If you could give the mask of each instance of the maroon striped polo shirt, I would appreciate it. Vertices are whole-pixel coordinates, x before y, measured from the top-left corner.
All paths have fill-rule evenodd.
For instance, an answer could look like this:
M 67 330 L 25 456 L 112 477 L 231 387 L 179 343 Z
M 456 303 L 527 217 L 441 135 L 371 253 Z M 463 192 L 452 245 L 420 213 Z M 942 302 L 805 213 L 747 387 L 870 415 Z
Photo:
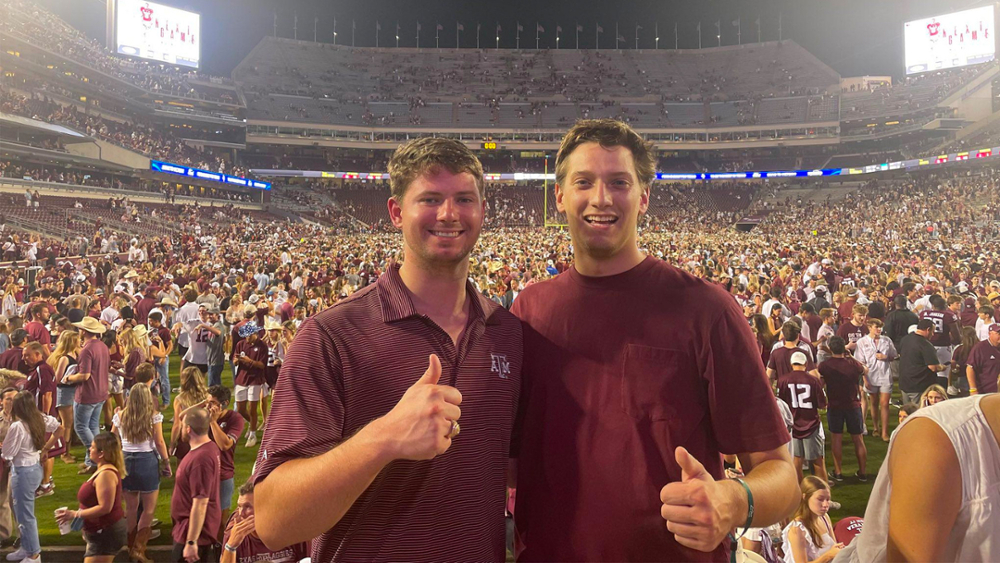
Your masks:
M 395 266 L 373 284 L 304 322 L 283 365 L 256 465 L 254 481 L 259 482 L 284 461 L 323 454 L 376 418 L 385 415 L 426 370 L 429 353 L 438 354 L 442 365 L 441 385 L 455 386 L 463 394 L 461 432 L 447 452 L 429 461 L 396 460 L 387 466 L 334 527 L 313 541 L 313 561 L 437 561 L 448 560 L 503 561 L 505 557 L 504 503 L 509 442 L 518 402 L 522 359 L 521 323 L 502 307 L 480 295 L 470 283 L 466 289 L 472 300 L 468 326 L 457 347 L 445 331 L 415 309 Z

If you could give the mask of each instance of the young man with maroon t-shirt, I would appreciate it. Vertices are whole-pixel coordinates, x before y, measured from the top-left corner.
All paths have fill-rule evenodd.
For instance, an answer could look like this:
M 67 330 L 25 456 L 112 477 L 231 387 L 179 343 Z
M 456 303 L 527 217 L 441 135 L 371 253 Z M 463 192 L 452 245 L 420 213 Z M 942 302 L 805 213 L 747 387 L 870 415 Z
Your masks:
M 183 432 L 191 449 L 178 466 L 171 502 L 172 536 L 174 546 L 171 561 L 176 562 L 205 561 L 218 561 L 219 556 L 215 551 L 221 519 L 219 504 L 219 490 L 221 466 L 219 447 L 209 438 L 210 424 L 208 411 L 202 408 L 194 408 L 185 413 Z
M 23 374 L 27 375 L 30 369 L 23 359 L 23 346 L 28 337 L 27 332 L 23 329 L 15 329 L 10 334 L 11 346 L 0 355 L 0 368 L 19 372 Z M 21 381 L 16 381 L 11 384 L 17 386 L 21 386 Z
M 274 550 L 311 539 L 313 561 L 402 560 L 504 561 L 505 557 L 505 504 L 509 445 L 519 398 L 522 355 L 521 323 L 506 310 L 481 295 L 469 280 L 469 258 L 483 226 L 485 203 L 482 165 L 468 147 L 453 139 L 422 137 L 399 147 L 389 161 L 391 195 L 387 205 L 392 224 L 403 232 L 404 263 L 390 266 L 378 280 L 307 320 L 300 329 L 282 367 L 254 473 L 256 530 L 264 544 Z
M 737 302 L 720 286 L 688 274 L 638 250 L 637 221 L 647 208 L 656 163 L 650 145 L 624 123 L 608 119 L 579 121 L 564 138 L 556 160 L 556 207 L 567 216 L 575 257 L 574 266 L 555 278 L 525 286 L 511 309 L 523 321 L 525 354 L 521 407 L 510 453 L 517 464 L 517 495 L 514 510 L 520 561 L 612 560 L 728 560 L 726 534 L 748 524 L 748 493 L 741 482 L 723 479 L 722 454 L 738 454 L 755 502 L 751 525 L 765 527 L 788 515 L 800 499 L 786 444 L 790 440 L 762 368 L 758 346 Z
M 855 304 L 851 310 L 850 320 L 841 324 L 837 331 L 836 335 L 842 338 L 845 342 L 847 351 L 853 353 L 857 346 L 856 342 L 867 334 L 866 325 L 868 310 L 868 306 Z
M 819 366 L 819 372 L 826 386 L 828 402 L 827 418 L 832 438 L 832 446 L 835 470 L 831 478 L 837 481 L 843 481 L 842 468 L 842 438 L 845 424 L 853 442 L 859 466 L 857 476 L 860 482 L 867 482 L 866 468 L 867 450 L 863 440 L 863 416 L 860 388 L 862 377 L 867 387 L 869 383 L 867 379 L 868 369 L 847 353 L 844 339 L 838 336 L 830 338 L 829 346 L 833 355 Z
M 257 442 L 256 432 L 258 423 L 258 404 L 263 396 L 265 380 L 265 372 L 268 355 L 268 346 L 258 334 L 264 329 L 250 320 L 240 330 L 241 340 L 237 344 L 234 350 L 235 364 L 237 369 L 235 379 L 235 395 L 238 413 L 245 419 L 250 420 L 250 428 L 247 439 L 246 447 L 253 447 Z
M 976 344 L 971 351 L 967 361 L 966 374 L 970 389 L 970 394 L 985 394 L 998 392 L 998 379 L 1000 379 L 1000 324 L 994 323 L 988 327 L 988 338 Z
M 255 530 L 254 503 L 254 485 L 252 481 L 248 481 L 240 487 L 237 509 L 232 518 L 228 520 L 224 536 L 222 557 L 219 563 L 298 562 L 310 556 L 310 542 L 302 542 L 277 550 L 271 550 L 262 542 Z
M 792 445 L 792 454 L 794 458 L 795 469 L 801 483 L 803 460 L 812 463 L 815 474 L 828 482 L 825 464 L 825 440 L 818 410 L 826 407 L 826 399 L 821 380 L 806 371 L 807 358 L 803 352 L 794 352 L 790 360 L 793 371 L 778 381 L 778 397 L 786 402 L 791 408 L 793 416 Z
M 28 334 L 28 341 L 33 342 L 38 342 L 44 346 L 44 354 L 46 358 L 51 351 L 51 335 L 47 327 L 45 326 L 49 319 L 50 314 L 48 304 L 44 303 L 36 303 L 31 307 L 32 321 L 27 323 L 24 327 Z
M 235 472 L 234 459 L 235 447 L 245 427 L 245 419 L 238 413 L 228 408 L 231 398 L 231 392 L 227 387 L 220 385 L 214 385 L 208 389 L 209 396 L 206 406 L 210 416 L 210 432 L 209 436 L 218 446 L 221 452 L 220 491 L 220 508 L 222 513 L 221 520 L 223 524 L 228 521 L 232 504 L 232 497 L 234 490 L 234 476 Z M 220 529 L 220 537 L 223 530 Z

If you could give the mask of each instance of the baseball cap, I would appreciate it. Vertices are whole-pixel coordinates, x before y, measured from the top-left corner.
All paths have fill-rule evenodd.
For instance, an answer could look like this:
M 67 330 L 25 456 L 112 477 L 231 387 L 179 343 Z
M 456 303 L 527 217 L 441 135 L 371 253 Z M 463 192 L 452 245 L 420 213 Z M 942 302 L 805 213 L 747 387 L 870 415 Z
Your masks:
M 255 322 L 248 322 L 243 326 L 239 329 L 238 333 L 241 338 L 245 338 L 252 334 L 259 332 L 262 328 L 258 326 Z
M 260 299 L 258 295 L 256 294 L 251 294 L 248 299 L 248 303 L 253 304 L 254 304 L 258 303 L 259 299 Z
M 988 331 L 991 332 L 995 332 L 1000 333 L 1000 323 L 994 323 L 990 325 L 989 324 Z
M 919 320 L 916 326 L 918 330 L 926 330 L 930 329 L 933 330 L 935 326 L 933 320 L 924 318 Z
M 858 536 L 862 531 L 864 519 L 857 517 L 847 517 L 840 520 L 834 528 L 834 532 L 837 542 L 848 546 L 854 538 Z
M 791 355 L 790 362 L 793 365 L 805 365 L 807 362 L 807 357 L 803 352 L 797 351 Z
M 967 282 L 963 281 L 961 281 L 957 283 L 957 285 L 958 289 L 963 292 L 967 291 L 969 287 Z

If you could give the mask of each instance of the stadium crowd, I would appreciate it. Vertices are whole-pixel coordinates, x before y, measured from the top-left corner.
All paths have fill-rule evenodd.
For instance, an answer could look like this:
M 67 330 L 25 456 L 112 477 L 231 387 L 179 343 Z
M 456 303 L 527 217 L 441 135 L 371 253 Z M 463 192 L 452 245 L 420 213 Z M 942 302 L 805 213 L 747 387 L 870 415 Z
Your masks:
M 143 496 L 126 504 L 129 513 L 115 509 L 95 520 L 124 534 L 134 558 L 139 559 L 151 534 L 150 481 L 135 482 L 175 467 L 183 411 L 170 405 L 219 404 L 210 421 L 193 421 L 189 431 L 229 447 L 253 447 L 267 419 L 266 381 L 271 386 L 300 323 L 376 281 L 402 259 L 398 235 L 387 231 L 335 236 L 315 225 L 278 223 L 250 216 L 211 228 L 197 223 L 198 210 L 189 207 L 175 214 L 181 228 L 168 237 L 130 241 L 127 248 L 98 232 L 92 247 L 103 255 L 78 257 L 60 246 L 36 250 L 34 284 L 25 284 L 27 263 L 4 268 L 2 367 L 22 373 L 8 373 L 14 390 L 27 389 L 32 401 L 11 400 L 23 410 L 39 409 L 54 436 L 75 433 L 89 450 L 80 470 L 82 475 L 114 473 L 116 448 L 126 447 L 122 462 L 128 469 L 121 494 Z M 1000 320 L 1000 257 L 991 243 L 998 235 L 1000 187 L 991 170 L 969 174 L 958 168 L 952 172 L 915 176 L 894 183 L 868 183 L 832 202 L 781 196 L 791 185 L 748 190 L 738 211 L 724 213 L 698 199 L 698 186 L 657 185 L 651 190 L 654 202 L 640 231 L 639 246 L 646 253 L 725 288 L 739 302 L 758 339 L 762 363 L 770 367 L 782 357 L 788 366 L 775 368 L 776 381 L 799 366 L 825 374 L 834 358 L 859 357 L 860 336 L 879 320 L 898 353 L 906 359 L 906 322 L 899 315 L 913 308 L 912 327 L 942 302 L 976 340 L 953 339 L 945 346 L 965 346 L 964 368 L 979 341 L 995 347 L 990 326 Z M 471 257 L 470 279 L 483 295 L 509 308 L 526 287 L 563 273 L 573 265 L 573 247 L 566 231 L 506 226 L 502 223 L 537 225 L 542 212 L 533 189 L 494 185 L 489 189 L 487 227 Z M 941 388 L 904 388 L 916 400 L 928 389 L 940 399 L 995 389 L 995 382 L 942 366 Z M 260 383 L 220 389 L 222 365 L 239 365 L 235 355 L 249 347 L 253 345 L 251 369 L 260 374 Z M 47 454 L 31 493 L 41 495 L 76 483 L 53 483 L 49 474 L 60 441 L 37 448 Z M 151 434 L 129 425 L 130 438 L 113 419 L 131 412 L 154 413 Z M 164 365 L 183 360 L 181 395 L 172 396 Z M 865 424 L 886 439 L 885 409 L 878 418 L 876 393 Z M 66 356 L 90 377 L 73 387 L 59 386 L 67 378 Z M 728 227 L 741 214 L 762 216 L 760 224 L 747 234 Z M 225 521 L 213 520 L 201 540 L 206 544 L 222 543 Z M 786 528 L 765 540 L 779 548 L 797 543 Z M 815 458 L 815 474 L 837 483 L 844 477 Z M 39 548 L 23 527 L 20 546 L 29 561 Z M 235 483 L 221 483 L 219 506 L 230 507 Z M 829 489 L 811 476 L 805 491 L 814 490 L 829 502 Z M 163 435 L 156 420 L 174 420 L 174 435 Z M 150 394 L 124 393 L 139 381 L 151 386 Z M 791 407 L 795 423 L 819 418 Z M 13 513 L 22 524 L 32 521 L 24 505 Z M 222 415 L 229 421 L 230 434 L 215 430 Z M 4 411 L 13 421 L 37 415 Z M 834 402 L 833 378 L 826 378 L 826 393 Z M 170 456 L 161 455 L 158 438 L 169 443 Z M 94 348 L 111 359 L 97 361 L 89 357 Z M 874 375 L 881 360 L 862 361 Z M 102 422 L 120 436 L 101 435 Z M 149 213 L 123 201 L 130 213 Z M 31 257 L 14 253 L 4 260 Z M 800 349 L 807 358 L 791 357 Z

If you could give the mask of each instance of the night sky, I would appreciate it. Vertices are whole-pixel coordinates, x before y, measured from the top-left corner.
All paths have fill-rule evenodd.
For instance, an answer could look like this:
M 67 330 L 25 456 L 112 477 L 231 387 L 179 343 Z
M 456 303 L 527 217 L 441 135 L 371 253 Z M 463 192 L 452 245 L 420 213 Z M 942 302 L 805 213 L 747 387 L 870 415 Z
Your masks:
M 400 26 L 400 47 L 416 46 L 416 21 L 421 22 L 420 47 L 434 48 L 435 25 L 441 23 L 440 40 L 442 49 L 455 47 L 457 21 L 465 26 L 460 39 L 462 48 L 476 47 L 476 22 L 482 25 L 481 46 L 495 47 L 495 26 L 501 25 L 500 48 L 514 48 L 516 21 L 522 24 L 521 48 L 534 48 L 536 21 L 543 27 L 540 46 L 554 49 L 556 24 L 562 26 L 560 48 L 574 48 L 576 23 L 585 27 L 579 36 L 580 48 L 594 48 L 596 24 L 605 29 L 599 40 L 601 48 L 614 47 L 616 21 L 624 41 L 621 48 L 635 48 L 636 24 L 643 26 L 639 31 L 639 48 L 654 48 L 654 21 L 659 23 L 660 48 L 674 48 L 674 25 L 677 23 L 679 48 L 698 48 L 697 23 L 701 21 L 703 46 L 717 45 L 715 21 L 721 21 L 722 45 L 737 44 L 737 27 L 732 23 L 740 17 L 743 43 L 757 41 L 756 19 L 760 17 L 762 41 L 777 39 L 780 12 L 783 38 L 792 38 L 845 77 L 863 75 L 903 76 L 902 22 L 983 5 L 986 1 L 954 0 L 696 0 L 678 1 L 652 0 L 593 0 L 501 1 L 492 3 L 476 0 L 160 0 L 165 4 L 202 13 L 202 70 L 227 76 L 261 38 L 272 33 L 275 13 L 278 19 L 278 36 L 291 38 L 294 14 L 298 14 L 298 39 L 312 40 L 314 19 L 318 18 L 318 41 L 332 42 L 333 21 L 337 17 L 337 44 L 351 44 L 351 20 L 356 22 L 355 45 L 374 46 L 376 20 L 381 24 L 379 46 L 394 46 L 396 23 Z M 35 0 L 86 33 L 105 41 L 104 0 Z

